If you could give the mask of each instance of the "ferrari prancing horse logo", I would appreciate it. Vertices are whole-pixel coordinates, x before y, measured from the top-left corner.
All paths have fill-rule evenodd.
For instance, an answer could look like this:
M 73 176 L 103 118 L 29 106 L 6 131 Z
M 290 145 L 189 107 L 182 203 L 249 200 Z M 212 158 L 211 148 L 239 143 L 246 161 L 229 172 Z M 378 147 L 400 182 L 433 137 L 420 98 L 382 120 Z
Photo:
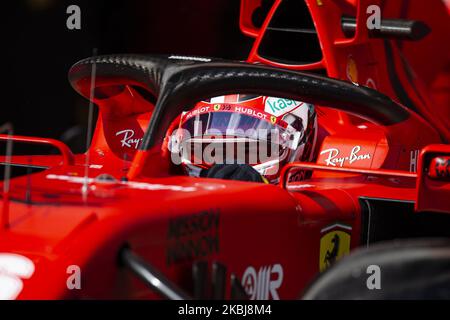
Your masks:
M 351 230 L 351 227 L 340 225 L 335 225 L 330 228 L 326 228 L 321 231 L 326 233 L 321 237 L 320 244 L 320 248 L 319 267 L 321 272 L 325 270 L 329 267 L 335 262 L 341 258 L 345 255 L 349 253 L 350 249 L 350 243 L 351 237 L 349 233 L 345 231 L 339 230 L 343 227 Z

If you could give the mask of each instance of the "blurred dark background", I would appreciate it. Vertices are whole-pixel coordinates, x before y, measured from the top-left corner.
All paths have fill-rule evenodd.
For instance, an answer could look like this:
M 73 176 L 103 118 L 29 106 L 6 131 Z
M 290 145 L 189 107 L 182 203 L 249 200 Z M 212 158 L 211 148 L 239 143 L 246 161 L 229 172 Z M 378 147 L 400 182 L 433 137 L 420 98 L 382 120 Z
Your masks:
M 245 59 L 250 49 L 251 41 L 240 33 L 238 20 L 240 0 L 70 0 L 16 0 L 3 4 L 1 18 L 3 91 L 0 124 L 10 121 L 14 126 L 15 134 L 57 138 L 66 141 L 74 152 L 81 152 L 84 148 L 89 103 L 72 89 L 67 79 L 67 73 L 72 64 L 83 58 L 91 56 L 94 48 L 98 49 L 98 54 L 119 53 L 170 53 L 211 56 L 236 59 Z M 67 7 L 74 4 L 81 8 L 81 30 L 69 30 L 66 26 L 66 21 L 69 16 L 66 12 Z

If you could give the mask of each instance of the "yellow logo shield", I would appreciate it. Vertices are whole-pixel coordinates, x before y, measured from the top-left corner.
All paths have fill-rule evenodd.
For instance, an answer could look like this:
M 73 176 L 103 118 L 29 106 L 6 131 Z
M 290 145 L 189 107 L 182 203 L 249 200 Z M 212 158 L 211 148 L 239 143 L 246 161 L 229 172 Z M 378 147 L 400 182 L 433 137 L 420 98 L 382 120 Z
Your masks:
M 347 232 L 338 230 L 334 230 L 327 233 L 321 237 L 320 244 L 320 254 L 319 267 L 321 272 L 326 269 L 343 256 L 349 253 L 350 249 L 350 244 L 351 236 Z
M 277 119 L 275 116 L 271 116 L 270 119 L 271 123 L 274 124 L 276 123 Z

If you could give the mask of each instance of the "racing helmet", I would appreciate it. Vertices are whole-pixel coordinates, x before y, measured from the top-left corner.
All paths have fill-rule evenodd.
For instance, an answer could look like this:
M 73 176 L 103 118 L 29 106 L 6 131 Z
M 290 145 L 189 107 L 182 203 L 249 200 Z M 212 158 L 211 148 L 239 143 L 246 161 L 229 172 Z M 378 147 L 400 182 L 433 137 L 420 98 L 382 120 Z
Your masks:
M 202 171 L 210 168 L 215 164 L 249 164 L 269 182 L 274 183 L 278 182 L 280 171 L 285 164 L 295 161 L 308 161 L 312 160 L 314 145 L 317 134 L 317 122 L 315 110 L 313 105 L 299 101 L 275 97 L 241 94 L 216 97 L 197 103 L 193 109 L 184 112 L 176 119 L 176 123 L 172 124 L 173 130 L 169 135 L 168 147 L 171 152 L 173 162 L 181 165 L 186 173 L 191 176 L 200 176 Z

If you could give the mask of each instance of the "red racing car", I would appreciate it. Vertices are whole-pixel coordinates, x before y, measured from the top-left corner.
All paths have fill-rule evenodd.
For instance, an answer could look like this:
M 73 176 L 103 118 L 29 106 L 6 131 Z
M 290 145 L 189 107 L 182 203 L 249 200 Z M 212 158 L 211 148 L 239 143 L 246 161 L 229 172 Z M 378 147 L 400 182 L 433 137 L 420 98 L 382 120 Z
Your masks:
M 444 29 L 435 25 L 449 25 L 448 10 L 439 0 L 426 5 L 415 3 L 404 17 L 395 1 L 273 1 L 242 1 L 240 22 L 242 31 L 256 40 L 247 62 L 178 55 L 98 55 L 79 61 L 69 70 L 69 80 L 74 89 L 100 109 L 88 152 L 74 155 L 64 143 L 51 139 L 4 134 L 0 136 L 10 150 L 12 143 L 44 144 L 56 148 L 59 154 L 25 156 L 7 154 L 1 158 L 5 169 L 3 183 L 0 240 L 0 299 L 297 299 L 319 274 L 356 248 L 399 238 L 448 237 L 450 233 L 450 123 L 448 105 L 448 73 L 438 62 L 449 62 L 449 41 L 439 42 Z M 423 51 L 410 47 L 425 42 L 439 47 L 427 77 L 442 79 L 428 87 L 413 71 Z M 378 6 L 382 13 L 378 28 L 370 29 L 366 23 Z M 435 19 L 415 20 L 414 13 L 432 11 Z M 447 93 L 436 98 L 435 87 Z M 26 174 L 16 174 L 23 167 Z

